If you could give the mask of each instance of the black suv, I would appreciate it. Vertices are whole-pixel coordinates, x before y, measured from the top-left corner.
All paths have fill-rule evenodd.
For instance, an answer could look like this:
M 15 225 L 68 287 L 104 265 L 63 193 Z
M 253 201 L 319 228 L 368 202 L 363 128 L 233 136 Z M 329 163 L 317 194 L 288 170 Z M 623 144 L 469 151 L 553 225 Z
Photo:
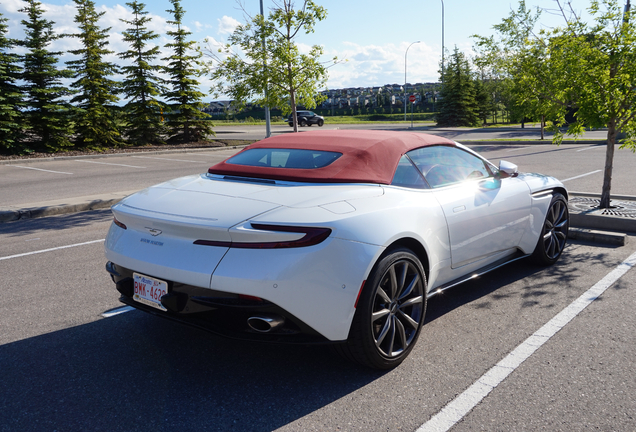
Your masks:
M 324 118 L 310 111 L 306 111 L 299 110 L 297 113 L 298 124 L 301 126 L 310 126 L 316 124 L 321 128 L 324 124 Z M 290 127 L 293 127 L 293 120 L 291 114 L 287 121 Z

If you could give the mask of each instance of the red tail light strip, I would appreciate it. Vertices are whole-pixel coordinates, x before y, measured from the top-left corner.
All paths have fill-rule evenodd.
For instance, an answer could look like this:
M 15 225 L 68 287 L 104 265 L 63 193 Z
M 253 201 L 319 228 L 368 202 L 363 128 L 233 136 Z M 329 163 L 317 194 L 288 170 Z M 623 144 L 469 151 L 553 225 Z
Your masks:
M 294 248 L 312 246 L 320 243 L 330 236 L 332 230 L 328 228 L 288 226 L 283 226 L 263 224 L 251 224 L 254 229 L 266 231 L 302 233 L 306 235 L 298 240 L 288 241 L 264 242 L 254 242 L 256 243 L 242 242 L 212 241 L 208 240 L 196 240 L 193 244 L 209 246 L 241 248 L 260 249 Z

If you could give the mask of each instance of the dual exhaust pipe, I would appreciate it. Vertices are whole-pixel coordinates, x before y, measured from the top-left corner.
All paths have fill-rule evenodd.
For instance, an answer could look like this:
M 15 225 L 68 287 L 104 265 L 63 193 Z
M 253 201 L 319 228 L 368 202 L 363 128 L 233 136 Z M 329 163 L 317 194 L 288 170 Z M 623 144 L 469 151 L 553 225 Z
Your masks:
M 248 326 L 253 330 L 260 333 L 268 333 L 274 331 L 279 328 L 283 326 L 285 322 L 285 318 L 281 316 L 277 315 L 269 314 L 258 314 L 260 315 L 255 315 L 248 318 L 247 321 Z

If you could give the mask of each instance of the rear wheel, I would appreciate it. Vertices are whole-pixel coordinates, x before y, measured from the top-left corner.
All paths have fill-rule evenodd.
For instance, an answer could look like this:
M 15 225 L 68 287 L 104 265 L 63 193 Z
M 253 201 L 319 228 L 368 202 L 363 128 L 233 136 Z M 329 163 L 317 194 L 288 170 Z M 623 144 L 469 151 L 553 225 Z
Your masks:
M 418 337 L 423 323 L 426 307 L 426 278 L 421 264 L 416 256 L 409 250 L 400 248 L 392 251 L 380 260 L 376 265 L 364 287 L 346 344 L 340 347 L 341 353 L 346 357 L 361 364 L 377 369 L 390 369 L 399 365 L 410 353 Z
M 559 193 L 555 193 L 552 199 L 546 215 L 542 231 L 532 256 L 535 261 L 542 265 L 551 265 L 556 262 L 564 250 L 567 238 L 569 227 L 569 213 L 567 201 L 563 195 Z
M 302 127 L 307 126 L 307 121 L 305 119 L 301 119 L 299 122 L 300 126 Z

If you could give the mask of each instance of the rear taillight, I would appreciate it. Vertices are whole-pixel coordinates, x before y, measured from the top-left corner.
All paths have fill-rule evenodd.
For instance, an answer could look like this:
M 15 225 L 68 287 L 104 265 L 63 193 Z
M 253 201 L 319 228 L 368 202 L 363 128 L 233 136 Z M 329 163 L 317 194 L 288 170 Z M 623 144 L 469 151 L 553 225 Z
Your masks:
M 114 217 L 113 219 L 113 223 L 119 227 L 126 230 L 127 228 L 127 226 L 121 222 L 119 221 Z
M 332 230 L 328 228 L 288 226 L 283 226 L 264 224 L 250 224 L 254 229 L 262 231 L 282 232 L 291 233 L 303 233 L 305 235 L 299 239 L 290 241 L 256 242 L 233 242 L 221 241 L 197 240 L 193 243 L 199 245 L 239 248 L 262 249 L 296 248 L 316 245 L 328 238 Z

